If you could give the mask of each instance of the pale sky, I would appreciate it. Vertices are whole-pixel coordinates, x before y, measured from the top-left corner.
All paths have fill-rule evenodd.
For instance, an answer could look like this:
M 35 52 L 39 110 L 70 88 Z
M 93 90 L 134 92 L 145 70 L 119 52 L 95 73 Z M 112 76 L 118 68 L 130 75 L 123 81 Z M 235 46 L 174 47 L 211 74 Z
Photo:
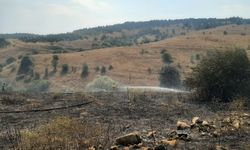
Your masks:
M 59 33 L 69 32 L 78 29 L 103 25 L 107 25 L 129 21 L 144 21 L 162 19 L 200 18 L 222 18 L 236 16 L 246 18 L 250 18 L 250 0 L 0 0 L 0 33 L 36 33 L 40 34 Z

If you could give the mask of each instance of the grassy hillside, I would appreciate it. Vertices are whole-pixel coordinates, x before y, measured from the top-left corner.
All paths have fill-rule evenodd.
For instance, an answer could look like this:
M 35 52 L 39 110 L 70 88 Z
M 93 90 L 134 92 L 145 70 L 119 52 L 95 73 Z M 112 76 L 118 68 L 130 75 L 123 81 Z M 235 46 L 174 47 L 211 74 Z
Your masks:
M 161 55 L 161 51 L 165 49 L 169 53 L 173 56 L 174 64 L 180 71 L 183 79 L 190 71 L 190 68 L 196 65 L 209 50 L 224 50 L 238 47 L 248 49 L 250 49 L 250 25 L 229 25 L 210 29 L 191 32 L 185 35 L 178 36 L 168 39 L 152 43 L 121 47 L 108 48 L 77 52 L 70 52 L 57 54 L 59 57 L 59 62 L 57 74 L 49 78 L 52 91 L 65 90 L 81 91 L 86 85 L 97 76 L 101 74 L 100 71 L 96 71 L 97 67 L 101 68 L 102 66 L 106 66 L 106 73 L 105 74 L 123 84 L 134 85 L 150 85 L 159 86 L 159 72 L 162 65 Z M 10 40 L 11 46 L 0 50 L 0 59 L 3 64 L 8 57 L 13 57 L 17 60 L 3 67 L 3 71 L 1 72 L 1 76 L 6 78 L 15 79 L 17 70 L 21 61 L 17 57 L 26 53 L 30 53 L 35 65 L 35 72 L 38 72 L 42 78 L 43 77 L 47 66 L 50 73 L 52 69 L 51 61 L 52 57 L 51 50 L 47 47 L 52 46 L 48 43 L 27 43 L 16 40 Z M 67 45 L 71 45 L 73 49 L 75 47 L 81 47 L 81 40 L 71 41 L 59 42 L 56 44 Z M 82 66 L 86 63 L 89 67 L 89 76 L 85 79 L 81 79 L 80 74 L 81 74 Z M 69 68 L 69 73 L 63 77 L 60 74 L 62 64 L 68 64 Z M 76 72 L 71 71 L 72 67 L 76 67 Z M 112 70 L 107 69 L 112 65 Z M 69 50 L 65 48 L 66 51 Z

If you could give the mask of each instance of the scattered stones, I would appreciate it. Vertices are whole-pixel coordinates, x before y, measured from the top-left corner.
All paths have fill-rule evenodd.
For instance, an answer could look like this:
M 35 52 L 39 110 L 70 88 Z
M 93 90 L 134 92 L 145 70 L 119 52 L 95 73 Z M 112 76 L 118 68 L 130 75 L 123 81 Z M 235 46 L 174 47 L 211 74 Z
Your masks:
M 241 128 L 240 127 L 240 121 L 238 120 L 234 120 L 232 123 L 233 127 L 235 127 L 237 129 Z
M 159 142 L 164 145 L 168 145 L 174 147 L 178 146 L 177 145 L 177 140 L 163 140 Z
M 131 133 L 123 136 L 116 139 L 116 145 L 118 145 L 127 146 L 141 143 L 142 140 L 141 139 L 138 133 L 134 132 L 136 133 Z
M 148 133 L 147 136 L 149 138 L 154 138 L 156 133 L 156 131 L 152 131 Z
M 178 130 L 182 130 L 190 128 L 190 127 L 191 126 L 186 123 L 182 121 L 178 121 L 177 124 L 177 128 Z
M 199 117 L 193 117 L 192 120 L 192 124 L 198 124 L 202 123 L 202 119 L 201 121 Z
M 111 146 L 110 150 L 119 150 L 118 146 Z

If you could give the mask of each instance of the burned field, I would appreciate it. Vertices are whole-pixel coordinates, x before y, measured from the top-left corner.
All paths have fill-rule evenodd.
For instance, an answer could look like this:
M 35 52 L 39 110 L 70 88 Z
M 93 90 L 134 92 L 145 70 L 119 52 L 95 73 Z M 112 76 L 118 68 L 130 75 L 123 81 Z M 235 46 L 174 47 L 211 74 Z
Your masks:
M 82 93 L 66 94 L 60 93 L 32 94 L 10 93 L 1 93 L 0 98 L 0 118 L 1 122 L 0 127 L 0 143 L 1 149 L 111 149 L 158 149 L 162 148 L 171 149 L 249 149 L 250 127 L 250 109 L 233 109 L 227 104 L 201 104 L 189 100 L 191 94 L 185 93 L 170 93 L 146 92 L 133 92 L 90 93 Z

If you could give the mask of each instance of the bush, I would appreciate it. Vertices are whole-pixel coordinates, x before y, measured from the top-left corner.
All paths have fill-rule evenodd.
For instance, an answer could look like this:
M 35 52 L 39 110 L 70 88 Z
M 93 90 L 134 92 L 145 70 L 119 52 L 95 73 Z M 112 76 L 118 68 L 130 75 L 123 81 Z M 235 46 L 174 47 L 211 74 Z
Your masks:
M 102 66 L 101 70 L 101 74 L 105 74 L 106 72 L 106 67 L 104 66 Z
M 100 67 L 98 66 L 96 66 L 95 69 L 96 72 L 99 72 L 100 71 Z
M 88 65 L 86 64 L 84 64 L 82 70 L 81 77 L 84 78 L 88 77 L 89 72 Z
M 118 83 L 110 78 L 106 76 L 100 76 L 86 86 L 86 90 L 91 92 L 102 91 L 112 91 L 117 90 L 118 86 Z
M 68 64 L 63 64 L 62 66 L 61 75 L 64 75 L 68 73 L 69 69 L 69 68 Z
M 215 98 L 215 99 L 219 99 L 225 102 L 229 101 L 236 96 L 248 96 L 249 91 L 250 75 L 250 63 L 245 50 L 238 49 L 236 50 L 232 50 L 224 52 L 214 52 L 209 54 L 206 58 L 201 60 L 201 61 L 193 70 L 192 74 L 186 80 L 188 87 L 195 89 L 197 94 L 198 98 L 203 100 L 210 101 Z
M 162 54 L 162 61 L 166 64 L 171 64 L 173 62 L 172 57 L 170 54 L 165 52 L 165 53 Z
M 4 48 L 7 47 L 10 43 L 3 38 L 0 38 L 0 48 Z
M 57 67 L 59 59 L 58 55 L 53 55 L 51 63 L 53 67 L 53 72 L 57 72 Z
M 28 92 L 48 92 L 50 83 L 49 82 L 48 80 L 34 80 L 36 81 L 32 81 L 32 83 L 28 86 L 27 91 Z
M 47 79 L 48 79 L 49 76 L 48 67 L 45 68 L 44 77 L 42 78 Z
M 164 87 L 175 88 L 180 86 L 180 75 L 178 69 L 175 68 L 177 67 L 166 65 L 161 68 L 160 77 L 160 86 Z
M 223 34 L 226 35 L 229 33 L 226 31 L 224 31 Z
M 29 56 L 26 56 L 22 57 L 22 59 L 20 63 L 19 69 L 18 70 L 18 74 L 17 72 L 18 75 L 25 74 L 25 75 L 29 74 L 32 69 L 34 65 L 30 57 Z
M 110 70 L 113 70 L 113 66 L 111 65 L 110 64 L 108 69 Z
M 17 60 L 13 57 L 9 57 L 9 58 L 5 60 L 5 64 L 7 65 L 12 63 L 13 62 Z

